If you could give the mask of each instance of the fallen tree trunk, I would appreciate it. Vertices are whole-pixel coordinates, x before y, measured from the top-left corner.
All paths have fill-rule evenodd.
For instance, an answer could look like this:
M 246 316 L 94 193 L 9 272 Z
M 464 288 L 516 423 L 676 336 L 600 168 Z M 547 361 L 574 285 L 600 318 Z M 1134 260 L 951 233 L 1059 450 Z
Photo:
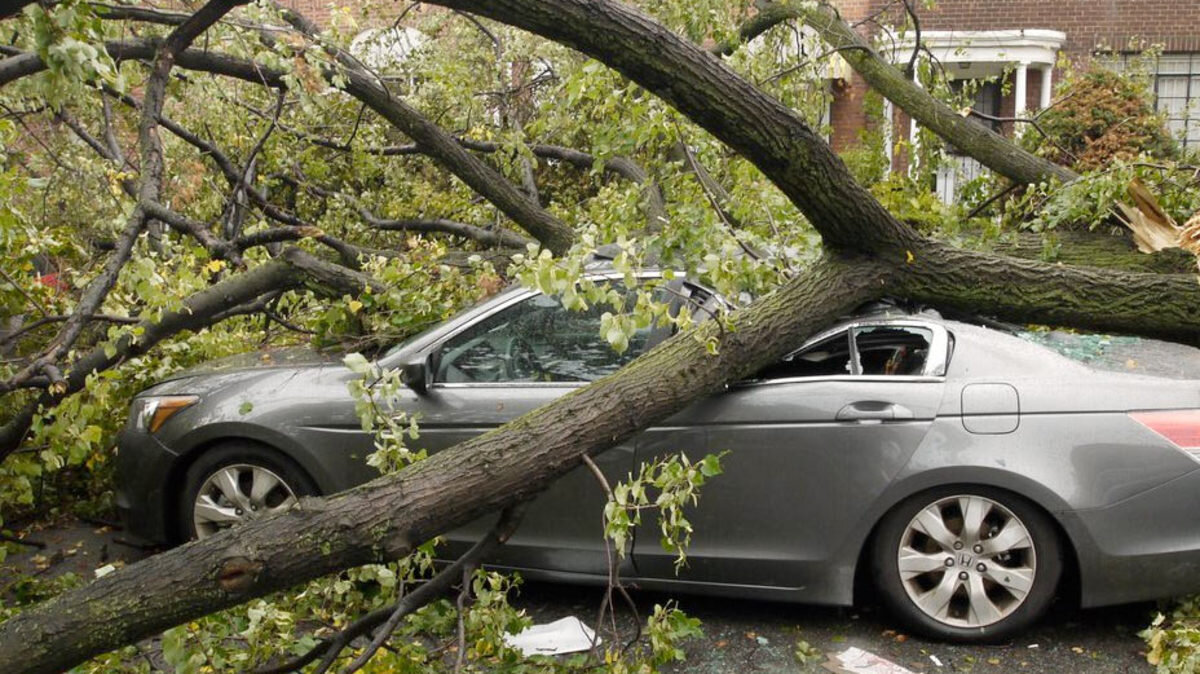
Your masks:
M 1037 260 L 1050 260 L 1066 264 L 1118 269 L 1127 271 L 1164 274 L 1183 274 L 1194 273 L 1196 269 L 1196 259 L 1194 255 L 1179 248 L 1172 248 L 1149 254 L 1139 251 L 1128 237 L 1092 232 L 1066 231 L 1055 231 L 1049 241 L 1054 249 L 1047 251 L 1047 237 L 1037 233 L 1020 233 L 1010 238 L 1001 238 L 987 244 L 993 252 L 1016 257 Z

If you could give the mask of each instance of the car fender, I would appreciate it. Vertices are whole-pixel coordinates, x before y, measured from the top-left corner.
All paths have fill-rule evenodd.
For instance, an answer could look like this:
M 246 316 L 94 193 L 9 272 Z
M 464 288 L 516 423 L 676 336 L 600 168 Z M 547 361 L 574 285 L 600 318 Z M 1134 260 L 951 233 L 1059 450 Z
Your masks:
M 295 461 L 317 485 L 322 494 L 327 494 L 340 490 L 321 460 L 308 448 L 294 438 L 276 429 L 250 422 L 238 421 L 220 421 L 196 427 L 173 441 L 172 446 L 177 449 L 184 465 L 192 463 L 201 452 L 225 440 L 245 439 L 260 443 L 277 451 Z
M 890 511 L 906 499 L 933 488 L 946 485 L 985 486 L 1005 490 L 1024 498 L 1043 510 L 1063 533 L 1072 550 L 1089 547 L 1089 541 L 1079 541 L 1076 528 L 1066 526 L 1061 515 L 1069 510 L 1068 504 L 1048 487 L 1024 475 L 1000 468 L 981 466 L 957 466 L 927 470 L 897 478 L 864 514 L 847 539 L 844 548 L 838 555 L 842 562 L 850 565 L 858 571 L 857 566 L 880 520 Z

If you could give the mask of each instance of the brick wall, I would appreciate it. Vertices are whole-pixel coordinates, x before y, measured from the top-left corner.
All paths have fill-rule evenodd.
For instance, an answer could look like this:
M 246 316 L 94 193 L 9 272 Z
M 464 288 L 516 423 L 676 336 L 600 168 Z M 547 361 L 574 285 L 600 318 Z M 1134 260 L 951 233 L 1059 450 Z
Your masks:
M 1133 40 L 1139 40 L 1143 45 L 1164 44 L 1166 51 L 1200 51 L 1200 0 L 937 0 L 934 9 L 925 9 L 916 3 L 922 28 L 930 30 L 993 30 L 1031 28 L 1060 30 L 1068 35 L 1064 50 L 1072 58 L 1084 57 L 1099 49 L 1123 49 Z M 872 0 L 873 9 L 880 9 L 887 4 L 886 0 Z
M 858 132 L 866 126 L 868 122 L 862 103 L 868 88 L 865 82 L 855 74 L 848 81 L 838 81 L 834 83 L 830 115 L 832 130 L 831 144 L 835 150 L 844 150 L 858 143 Z M 842 0 L 835 3 L 844 19 L 852 24 L 866 17 L 878 0 Z

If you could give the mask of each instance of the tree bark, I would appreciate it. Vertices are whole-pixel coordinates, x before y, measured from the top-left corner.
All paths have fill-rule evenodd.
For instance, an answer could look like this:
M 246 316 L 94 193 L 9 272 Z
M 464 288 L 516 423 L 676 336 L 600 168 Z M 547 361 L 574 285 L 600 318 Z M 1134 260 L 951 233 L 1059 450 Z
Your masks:
M 1054 261 L 1066 264 L 1118 269 L 1123 271 L 1168 274 L 1182 274 L 1195 273 L 1197 269 L 1196 257 L 1180 248 L 1165 249 L 1151 254 L 1140 252 L 1128 237 L 1111 235 L 1097 232 L 1062 230 L 1053 232 L 1051 241 L 1055 248 L 1050 256 Z M 994 252 L 1015 257 L 1038 260 L 1045 259 L 1047 239 L 1040 233 L 1019 233 L 1011 238 L 1002 238 L 986 245 Z
M 913 257 L 890 292 L 944 309 L 953 309 L 969 315 L 990 314 L 1013 322 L 1073 326 L 1078 328 L 1162 338 L 1200 346 L 1200 276 L 1193 274 L 1152 274 L 1055 264 L 960 249 L 931 241 L 912 251 Z
M 619 372 L 484 435 L 437 454 L 402 471 L 326 499 L 305 499 L 298 508 L 149 558 L 19 614 L 0 625 L 0 672 L 58 672 L 93 656 L 152 635 L 187 620 L 352 566 L 399 558 L 427 539 L 495 510 L 530 499 L 558 477 L 581 463 L 583 455 L 600 452 L 644 427 L 679 410 L 692 401 L 747 376 L 799 345 L 806 337 L 884 291 L 893 272 L 887 265 L 830 257 L 789 283 L 785 288 L 734 314 L 730 330 L 712 320 L 669 340 Z M 710 356 L 704 342 L 719 338 L 719 354 Z

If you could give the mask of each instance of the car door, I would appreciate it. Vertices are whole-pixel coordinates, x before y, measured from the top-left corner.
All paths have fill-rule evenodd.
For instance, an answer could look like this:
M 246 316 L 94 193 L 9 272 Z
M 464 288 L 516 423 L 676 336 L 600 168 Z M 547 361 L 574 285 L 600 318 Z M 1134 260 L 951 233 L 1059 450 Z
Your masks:
M 694 405 L 641 437 L 635 452 L 639 462 L 673 451 L 688 450 L 693 461 L 702 452 L 729 452 L 722 461 L 726 470 L 701 489 L 699 506 L 691 509 L 689 517 L 694 529 L 687 565 L 678 576 L 681 580 L 798 588 L 819 577 L 820 567 L 843 546 L 847 534 L 908 459 L 928 431 L 942 397 L 949 336 L 939 324 L 894 322 L 847 326 L 816 339 L 750 380 Z M 652 519 L 635 533 L 634 556 L 637 575 L 646 578 L 674 579 L 674 554 L 660 548 L 657 522 Z
M 403 408 L 419 416 L 420 434 L 418 444 L 432 453 L 492 429 L 618 369 L 663 337 L 664 329 L 652 327 L 637 331 L 625 352 L 619 355 L 601 338 L 600 316 L 613 308 L 606 305 L 593 306 L 584 311 L 566 311 L 556 299 L 533 292 L 522 294 L 430 348 L 434 380 L 423 394 L 404 392 Z M 601 486 L 587 468 L 580 467 L 560 479 L 530 505 L 516 534 L 495 554 L 496 565 L 602 574 L 608 573 L 601 517 L 606 498 Z M 623 478 L 632 467 L 633 445 L 618 445 L 594 459 L 610 482 Z M 450 553 L 458 553 L 491 528 L 494 514 L 448 534 Z

